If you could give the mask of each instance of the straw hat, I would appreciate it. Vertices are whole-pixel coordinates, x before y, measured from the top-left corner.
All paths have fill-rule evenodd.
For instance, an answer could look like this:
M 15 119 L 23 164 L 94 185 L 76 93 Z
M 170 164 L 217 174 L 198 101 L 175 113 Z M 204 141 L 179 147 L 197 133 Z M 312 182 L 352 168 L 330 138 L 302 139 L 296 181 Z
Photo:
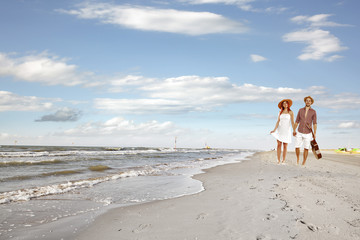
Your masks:
M 290 99 L 284 99 L 280 101 L 278 105 L 278 106 L 281 110 L 284 101 L 287 101 L 289 106 L 288 105 L 289 109 L 292 105 L 292 100 Z
M 314 99 L 310 96 L 308 96 L 304 98 L 304 102 L 306 102 L 306 99 L 309 98 L 311 99 L 313 105 L 314 101 Z

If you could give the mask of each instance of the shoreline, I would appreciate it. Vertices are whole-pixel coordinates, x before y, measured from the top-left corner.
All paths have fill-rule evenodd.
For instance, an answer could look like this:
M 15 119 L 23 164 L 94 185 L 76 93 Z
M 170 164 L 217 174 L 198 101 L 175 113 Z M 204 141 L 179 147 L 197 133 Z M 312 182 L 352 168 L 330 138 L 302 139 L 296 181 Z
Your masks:
M 218 150 L 204 151 L 184 149 L 178 152 L 165 153 L 164 157 L 158 156 L 158 152 L 153 153 L 137 154 L 134 160 L 140 160 L 139 167 L 135 169 L 134 173 L 140 173 L 139 176 L 121 178 L 121 181 L 110 181 L 91 187 L 58 194 L 52 194 L 27 201 L 14 202 L 1 205 L 0 238 L 24 240 L 29 239 L 74 239 L 79 232 L 83 231 L 99 216 L 113 209 L 131 205 L 135 205 L 157 200 L 168 199 L 194 194 L 203 191 L 203 183 L 191 177 L 202 172 L 206 169 L 219 165 L 233 163 L 245 158 L 254 152 L 247 150 Z M 110 178 L 114 172 L 118 175 L 119 169 L 112 171 L 108 171 L 102 174 Z M 143 157 L 150 166 L 142 165 L 141 161 Z M 98 149 L 92 150 L 90 155 L 98 155 Z M 151 166 L 151 156 L 156 159 Z M 68 149 L 64 149 L 64 153 L 68 153 Z M 81 167 L 82 162 L 76 164 Z M 96 178 L 89 178 L 90 182 Z M 22 162 L 30 160 L 25 158 Z M 85 168 L 88 162 L 84 162 Z M 105 164 L 111 166 L 111 162 Z M 131 173 L 131 169 L 125 171 Z M 16 153 L 21 156 L 22 152 Z M 45 167 L 52 169 L 49 165 Z
M 186 239 L 360 239 L 360 195 L 357 188 L 360 177 L 360 157 L 334 154 L 324 152 L 322 160 L 316 160 L 310 153 L 305 167 L 297 166 L 295 154 L 289 151 L 286 165 L 277 165 L 276 160 L 276 151 L 255 153 L 250 160 L 214 167 L 192 178 L 202 181 L 205 190 L 199 193 L 176 198 L 117 208 L 98 217 L 83 231 L 78 234 L 75 239 Z

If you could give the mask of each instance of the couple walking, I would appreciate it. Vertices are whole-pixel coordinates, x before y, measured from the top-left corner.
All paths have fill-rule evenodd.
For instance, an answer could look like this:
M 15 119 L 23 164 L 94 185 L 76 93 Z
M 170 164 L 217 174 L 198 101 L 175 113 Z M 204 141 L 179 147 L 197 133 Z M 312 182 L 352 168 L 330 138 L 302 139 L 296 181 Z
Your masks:
M 305 165 L 309 150 L 310 146 L 310 142 L 312 138 L 311 127 L 314 132 L 314 137 L 316 137 L 317 124 L 317 120 L 316 111 L 310 106 L 315 102 L 311 96 L 304 97 L 305 107 L 300 109 L 299 108 L 295 122 L 294 121 L 294 114 L 290 108 L 292 104 L 292 99 L 285 99 L 279 102 L 278 107 L 280 108 L 280 112 L 274 130 L 270 132 L 277 140 L 277 155 L 278 163 L 280 163 L 281 153 L 281 148 L 283 145 L 283 158 L 282 163 L 284 163 L 286 158 L 287 150 L 288 143 L 291 143 L 292 137 L 291 135 L 295 136 L 295 150 L 297 158 L 297 164 L 299 164 L 300 156 L 300 147 L 304 146 L 303 159 L 302 165 Z M 295 130 L 298 126 L 298 131 Z

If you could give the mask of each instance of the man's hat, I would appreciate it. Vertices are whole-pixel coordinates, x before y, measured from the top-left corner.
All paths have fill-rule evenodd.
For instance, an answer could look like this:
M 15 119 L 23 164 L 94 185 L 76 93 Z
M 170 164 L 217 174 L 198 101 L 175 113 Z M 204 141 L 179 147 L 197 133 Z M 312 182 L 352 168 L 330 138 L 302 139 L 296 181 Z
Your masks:
M 288 105 L 289 109 L 292 105 L 292 100 L 290 99 L 284 99 L 280 101 L 278 105 L 279 108 L 282 109 L 283 102 L 287 101 L 289 106 Z
M 304 98 L 304 102 L 306 102 L 306 99 L 309 98 L 311 99 L 313 105 L 314 101 L 314 99 L 310 96 L 308 96 Z

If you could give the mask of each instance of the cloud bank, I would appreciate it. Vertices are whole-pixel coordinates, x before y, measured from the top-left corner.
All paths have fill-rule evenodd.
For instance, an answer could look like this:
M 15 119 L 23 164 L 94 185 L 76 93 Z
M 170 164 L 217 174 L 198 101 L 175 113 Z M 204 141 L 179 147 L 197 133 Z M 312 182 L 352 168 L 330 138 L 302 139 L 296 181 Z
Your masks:
M 114 113 L 129 114 L 150 114 L 154 113 L 171 114 L 176 114 L 192 112 L 204 112 L 213 111 L 222 106 L 229 104 L 234 104 L 248 102 L 273 102 L 285 97 L 291 97 L 292 99 L 302 101 L 304 95 L 310 93 L 315 94 L 324 94 L 324 87 L 313 86 L 307 89 L 283 88 L 273 88 L 248 84 L 238 85 L 233 83 L 226 77 L 181 76 L 173 78 L 160 79 L 149 81 L 145 78 L 139 77 L 136 82 L 137 85 L 133 85 L 138 93 L 146 97 L 132 99 L 126 98 L 98 98 L 94 99 L 94 108 Z M 140 79 L 145 79 L 142 85 Z
M 176 127 L 174 123 L 168 121 L 161 123 L 157 121 L 151 121 L 137 124 L 133 121 L 125 119 L 121 117 L 116 117 L 104 122 L 89 122 L 72 129 L 69 129 L 61 133 L 57 133 L 58 135 L 79 136 L 77 137 L 88 136 L 129 136 L 138 135 L 142 136 L 153 135 L 166 135 L 173 136 L 183 131 Z

